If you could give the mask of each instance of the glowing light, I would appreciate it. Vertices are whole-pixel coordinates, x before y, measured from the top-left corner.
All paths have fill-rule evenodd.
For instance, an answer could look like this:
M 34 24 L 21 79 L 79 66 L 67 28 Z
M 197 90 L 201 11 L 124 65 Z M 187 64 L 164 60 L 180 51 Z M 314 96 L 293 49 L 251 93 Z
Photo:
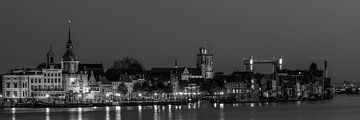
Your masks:
M 122 109 L 121 108 L 120 106 L 116 106 L 115 108 L 117 111 Z
M 107 92 L 106 97 L 109 97 L 109 94 Z
M 249 62 L 251 63 L 249 64 L 253 64 L 253 59 L 251 58 Z
M 159 94 L 157 93 L 153 94 L 156 96 Z
M 50 109 L 48 108 L 46 108 L 45 112 L 46 110 L 46 113 L 49 113 Z
M 279 59 L 279 64 L 282 64 L 283 62 L 282 58 Z
M 120 96 L 119 92 L 118 94 L 117 92 L 116 96 Z
M 154 105 L 154 110 L 156 111 L 158 109 L 157 105 Z
M 107 105 L 106 110 L 107 113 L 108 111 L 109 113 L 110 109 Z
M 44 96 L 47 98 L 50 96 L 47 94 Z
M 12 108 L 11 110 L 13 111 L 10 112 L 15 113 L 16 113 L 16 108 Z
M 142 110 L 142 106 L 140 104 L 138 107 L 139 112 L 140 111 Z
M 140 93 L 139 92 L 138 96 L 142 97 L 142 94 Z
M 255 105 L 256 104 L 252 103 L 251 102 L 250 107 L 254 107 Z
M 79 93 L 78 97 L 82 97 L 81 93 L 80 95 Z
M 221 110 L 222 109 L 224 108 L 224 104 L 222 102 L 220 105 Z
M 220 92 L 220 95 L 223 95 L 224 93 L 225 92 Z

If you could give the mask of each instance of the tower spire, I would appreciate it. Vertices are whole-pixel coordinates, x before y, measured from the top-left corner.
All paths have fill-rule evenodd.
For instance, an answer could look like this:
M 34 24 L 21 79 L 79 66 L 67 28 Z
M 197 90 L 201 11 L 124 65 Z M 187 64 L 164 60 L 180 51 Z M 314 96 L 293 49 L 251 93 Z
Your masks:
M 178 68 L 178 64 L 177 59 L 176 57 L 175 60 L 174 68 Z
M 71 18 L 69 18 L 68 21 L 68 43 L 71 43 Z
M 49 50 L 50 52 L 53 51 L 52 48 L 52 41 L 50 41 L 50 45 Z

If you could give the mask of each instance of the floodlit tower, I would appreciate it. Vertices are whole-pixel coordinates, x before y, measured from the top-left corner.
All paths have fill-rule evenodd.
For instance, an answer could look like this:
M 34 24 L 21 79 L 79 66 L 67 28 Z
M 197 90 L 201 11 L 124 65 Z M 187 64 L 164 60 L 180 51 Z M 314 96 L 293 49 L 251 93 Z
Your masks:
M 204 46 L 199 48 L 199 53 L 197 55 L 197 68 L 201 70 L 201 73 L 204 78 L 208 79 L 212 79 L 214 75 L 213 74 L 213 55 L 210 50 L 209 47 L 208 49 L 204 43 Z
M 70 25 L 71 21 L 69 18 L 68 25 L 68 40 L 66 44 L 66 52 L 62 57 L 61 64 L 61 68 L 62 68 L 64 72 L 69 73 L 74 73 L 78 72 L 79 61 L 78 60 L 77 56 L 74 54 L 73 49 L 73 44 L 71 40 L 71 29 Z

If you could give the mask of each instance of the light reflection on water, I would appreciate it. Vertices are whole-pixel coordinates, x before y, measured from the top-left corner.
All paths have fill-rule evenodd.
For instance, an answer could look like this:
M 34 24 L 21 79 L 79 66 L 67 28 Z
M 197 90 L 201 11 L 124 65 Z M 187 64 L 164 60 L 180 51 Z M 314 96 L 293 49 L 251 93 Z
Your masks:
M 106 109 L 106 118 L 105 116 L 106 120 L 110 120 L 110 107 L 107 106 Z
M 360 118 L 360 101 L 360 97 L 342 98 L 340 97 L 333 100 L 323 101 L 315 101 L 311 102 L 307 101 L 298 101 L 286 103 L 245 103 L 223 104 L 216 103 L 212 104 L 204 102 L 200 102 L 183 105 L 165 105 L 143 106 L 128 106 L 122 107 L 118 106 L 108 107 L 90 107 L 68 108 L 5 108 L 4 110 L 0 110 L 1 119 L 26 120 L 30 117 L 34 120 L 60 120 L 64 119 L 75 120 L 96 120 L 100 119 L 111 120 L 125 120 L 130 119 L 145 120 L 149 119 L 160 120 L 175 120 L 202 119 L 207 120 L 211 119 L 222 120 L 230 120 L 240 118 L 246 120 L 265 120 L 290 119 L 301 120 L 310 119 L 313 117 L 320 119 L 322 118 L 332 120 L 342 119 L 357 120 Z
M 116 120 L 121 120 L 121 107 L 119 106 L 117 106 L 115 107 L 116 111 Z

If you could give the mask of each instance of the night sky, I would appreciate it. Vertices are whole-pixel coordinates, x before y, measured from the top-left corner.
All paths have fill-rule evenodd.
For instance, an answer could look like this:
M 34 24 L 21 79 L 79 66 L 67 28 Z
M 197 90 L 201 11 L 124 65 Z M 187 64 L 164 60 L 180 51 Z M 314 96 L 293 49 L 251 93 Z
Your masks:
M 205 40 L 215 54 L 215 61 L 214 70 L 229 73 L 238 70 L 243 70 L 242 59 L 253 55 L 257 59 L 270 59 L 283 55 L 285 68 L 294 69 L 308 69 L 311 62 L 317 62 L 320 69 L 323 69 L 323 61 L 327 59 L 329 66 L 329 75 L 336 81 L 348 80 L 353 81 L 358 81 L 359 58 L 360 22 L 360 0 L 239 0 L 117 0 L 111 1 L 89 0 L 45 0 L 27 1 L 9 0 L 0 2 L 0 73 L 4 73 L 14 68 L 35 67 L 40 63 L 46 61 L 45 56 L 52 41 L 58 62 L 65 51 L 65 44 L 67 40 L 67 19 L 71 16 L 72 24 L 72 39 L 75 44 L 74 49 L 79 58 L 81 63 L 103 63 L 106 69 L 110 67 L 114 59 L 120 59 L 127 56 L 134 57 L 143 63 L 147 69 L 154 67 L 172 67 L 177 57 L 180 66 L 195 67 L 196 53 Z M 271 72 L 271 65 L 260 65 L 255 67 L 255 72 Z

